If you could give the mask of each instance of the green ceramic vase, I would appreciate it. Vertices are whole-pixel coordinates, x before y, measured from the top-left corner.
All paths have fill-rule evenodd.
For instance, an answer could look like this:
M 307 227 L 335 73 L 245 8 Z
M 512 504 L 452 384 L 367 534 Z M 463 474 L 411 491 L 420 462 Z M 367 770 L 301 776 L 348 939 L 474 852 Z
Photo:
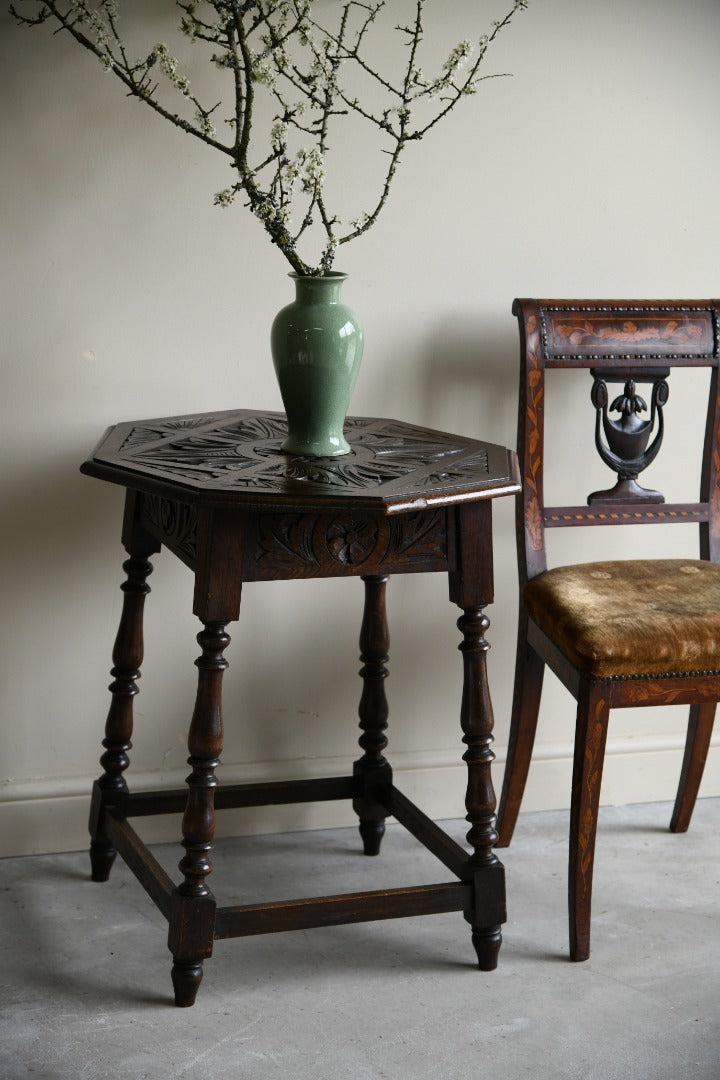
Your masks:
M 362 358 L 363 333 L 355 315 L 340 299 L 341 288 L 347 274 L 330 273 L 323 276 L 290 275 L 295 281 L 296 299 L 280 311 L 274 320 L 271 333 L 271 346 L 274 365 L 288 421 L 288 436 L 282 446 L 284 453 L 331 458 L 351 451 L 343 432 L 344 422 Z

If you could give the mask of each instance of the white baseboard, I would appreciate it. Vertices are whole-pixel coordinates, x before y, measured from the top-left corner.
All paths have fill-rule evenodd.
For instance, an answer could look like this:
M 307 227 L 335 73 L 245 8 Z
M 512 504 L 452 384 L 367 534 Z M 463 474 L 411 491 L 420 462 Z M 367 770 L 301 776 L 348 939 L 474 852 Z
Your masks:
M 0 789 L 0 857 L 84 849 L 87 844 L 87 821 L 92 776 L 9 781 Z M 682 736 L 608 739 L 601 802 L 613 805 L 674 800 L 682 757 Z M 458 750 L 392 754 L 396 785 L 431 817 L 438 820 L 464 817 L 465 769 Z M 217 836 L 271 833 L 354 825 L 356 820 L 349 802 L 335 802 L 219 811 Z M 536 747 L 522 810 L 527 811 L 565 808 L 569 802 L 573 748 L 567 744 L 542 744 Z M 352 770 L 350 760 L 310 759 L 301 761 L 267 763 L 249 766 L 223 765 L 219 773 L 221 782 L 238 783 L 253 781 L 346 775 Z M 131 767 L 126 777 L 134 791 L 183 787 L 187 769 L 158 772 L 134 772 Z M 149 843 L 179 840 L 180 822 L 176 815 L 137 819 L 136 828 Z M 720 737 L 714 738 L 701 789 L 701 796 L 720 796 Z M 496 747 L 495 787 L 500 790 L 505 747 Z

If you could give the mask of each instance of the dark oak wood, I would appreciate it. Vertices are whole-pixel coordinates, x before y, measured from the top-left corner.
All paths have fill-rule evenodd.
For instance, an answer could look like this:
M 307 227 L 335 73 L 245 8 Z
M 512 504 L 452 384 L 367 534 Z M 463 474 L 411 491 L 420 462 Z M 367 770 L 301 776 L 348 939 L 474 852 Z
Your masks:
M 125 605 L 113 663 L 113 702 L 106 732 L 103 778 L 96 784 L 93 808 L 93 872 L 103 876 L 110 852 L 118 851 L 167 919 L 176 1004 L 192 1006 L 215 940 L 242 935 L 458 910 L 469 920 L 480 967 L 489 970 L 496 966 L 505 912 L 504 875 L 493 849 L 495 799 L 491 775 L 493 718 L 486 672 L 485 608 L 493 599 L 491 499 L 519 491 L 515 455 L 500 446 L 387 420 L 351 419 L 346 430 L 352 453 L 343 459 L 307 459 L 281 454 L 286 425 L 280 414 L 235 411 L 119 424 L 109 430 L 82 471 L 127 488 L 124 541 L 132 558 L 126 563 Z M 239 617 L 242 582 L 327 577 L 361 577 L 366 592 L 360 640 L 362 691 L 359 708 L 361 754 L 351 776 L 216 787 L 223 734 L 221 690 L 229 639 L 225 626 Z M 459 879 L 452 883 L 219 908 L 209 884 L 216 809 L 332 799 L 351 799 L 357 813 L 365 854 L 378 854 L 386 816 L 392 814 Z M 467 805 L 470 853 L 453 841 L 393 786 L 391 767 L 385 756 L 388 705 L 385 688 L 389 647 L 386 589 L 390 573 L 448 572 L 451 601 L 462 609 L 464 680 L 461 722 L 468 774 Z M 142 602 L 147 591 L 148 554 L 165 546 L 194 573 L 193 611 L 200 620 L 197 696 L 188 738 L 190 772 L 186 791 L 129 792 L 123 778 L 131 734 L 132 702 L 142 656 Z M 158 813 L 182 813 L 182 880 L 174 888 L 126 819 Z
M 117 852 L 104 826 L 103 808 L 122 806 L 129 790 L 123 775 L 128 766 L 133 728 L 133 702 L 138 690 L 137 683 L 143 658 L 143 615 L 145 598 L 150 591 L 147 579 L 153 568 L 147 557 L 160 549 L 160 544 L 139 525 L 135 518 L 138 500 L 134 492 L 127 497 L 123 533 L 123 542 L 130 557 L 123 565 L 127 580 L 122 584 L 123 608 L 112 654 L 113 664 L 111 671 L 113 680 L 110 685 L 111 701 L 105 725 L 104 752 L 100 760 L 104 772 L 94 786 L 89 825 L 91 840 L 90 855 L 92 880 L 102 882 L 107 880 Z
M 218 911 L 216 922 L 216 939 L 369 921 L 440 913 L 463 910 L 472 904 L 472 886 L 458 882 L 419 886 L 358 893 L 223 908 Z
M 399 822 L 453 873 L 460 878 L 472 879 L 471 863 L 467 851 L 454 841 L 393 785 L 391 788 L 383 790 L 380 796 L 388 813 L 394 815 Z
M 213 871 L 210 855 L 215 829 L 214 790 L 217 784 L 216 771 L 223 745 L 223 724 L 221 700 L 222 676 L 228 665 L 222 653 L 231 641 L 221 623 L 208 623 L 197 637 L 203 653 L 196 661 L 198 676 L 197 696 L 188 738 L 190 774 L 187 778 L 188 792 L 182 823 L 182 842 L 186 853 L 178 865 L 185 878 L 177 887 L 175 898 L 178 919 L 184 923 L 191 917 L 193 925 L 183 934 L 174 935 L 172 917 L 170 940 L 174 959 L 172 977 L 177 1005 L 193 1005 L 203 972 L 202 962 L 213 950 L 215 900 L 205 879 Z
M 504 898 L 504 885 L 497 885 L 504 873 L 493 848 L 497 840 L 495 812 L 496 803 L 490 767 L 495 756 L 492 749 L 494 719 L 488 685 L 486 660 L 489 644 L 484 636 L 490 625 L 483 609 L 493 601 L 493 569 L 491 560 L 481 554 L 492 549 L 491 504 L 486 502 L 456 507 L 451 533 L 454 539 L 453 566 L 449 576 L 450 598 L 464 612 L 456 623 L 464 638 L 459 647 L 463 658 L 463 688 L 461 706 L 461 724 L 466 751 L 463 757 L 468 769 L 468 783 L 465 803 L 470 827 L 466 838 L 473 851 L 469 863 L 475 874 L 477 908 L 467 916 L 472 926 L 472 939 L 481 970 L 494 970 L 502 938 L 500 924 L 505 921 L 504 902 L 498 906 L 495 902 L 500 888 Z M 485 889 L 494 900 L 489 904 L 485 897 Z M 496 919 L 487 918 L 492 911 Z
M 262 782 L 219 786 L 214 793 L 214 805 L 216 810 L 258 806 L 341 800 L 354 798 L 359 789 L 358 781 L 352 776 L 303 780 Z M 187 802 L 187 788 L 157 791 L 130 793 L 124 803 L 127 817 L 152 815 L 163 813 L 183 813 Z
M 459 647 L 462 652 L 464 672 L 461 718 L 463 741 L 468 748 L 462 757 L 468 768 L 468 783 L 466 795 L 466 818 L 470 825 L 466 838 L 472 849 L 470 865 L 477 871 L 498 866 L 499 862 L 492 849 L 498 838 L 495 826 L 495 810 L 496 804 L 490 769 L 495 754 L 491 751 L 493 718 L 486 673 L 486 654 L 489 647 L 484 636 L 489 624 L 481 608 L 468 608 L 457 622 L 465 640 Z M 500 924 L 485 926 L 483 919 L 485 912 L 480 904 L 471 919 L 473 932 L 472 937 L 481 970 L 493 970 L 497 965 L 497 957 L 501 942 Z
M 182 825 L 183 843 L 186 853 L 179 866 L 185 879 L 178 889 L 184 896 L 202 897 L 210 893 L 205 878 L 213 871 L 209 856 L 215 829 L 214 792 L 217 782 L 215 774 L 223 744 L 223 725 L 221 701 L 222 676 L 228 665 L 223 654 L 230 640 L 222 624 L 208 624 L 197 637 L 203 653 L 196 661 L 199 673 L 197 696 L 188 738 L 189 757 L 188 763 L 193 769 L 187 779 L 188 797 Z
M 365 510 L 376 509 L 387 515 L 516 493 L 517 479 L 514 458 L 504 447 L 387 419 L 347 418 L 346 434 L 352 453 L 340 458 L 316 459 L 283 454 L 279 448 L 288 431 L 284 414 L 234 410 L 222 412 L 121 423 L 109 428 L 80 471 L 127 487 L 133 480 L 141 492 L 175 503 L 175 509 L 147 500 L 144 515 L 151 533 L 192 561 L 196 550 L 192 507 L 228 505 L 235 511 L 242 509 L 288 511 L 298 519 L 305 513 L 351 511 L 358 501 Z M 333 558 L 336 571 L 343 558 Z
M 569 874 L 570 954 L 575 961 L 589 956 L 593 858 L 605 742 L 610 708 L 660 704 L 691 704 L 686 751 L 670 829 L 683 832 L 688 827 L 708 751 L 716 704 L 720 697 L 720 669 L 686 673 L 671 670 L 652 677 L 643 672 L 594 678 L 579 668 L 527 614 L 524 595 L 527 584 L 547 571 L 545 529 L 572 526 L 631 524 L 697 523 L 700 530 L 700 558 L 720 562 L 720 399 L 718 379 L 720 356 L 720 300 L 670 301 L 515 300 L 513 310 L 519 321 L 521 348 L 518 443 L 524 495 L 516 502 L 520 607 L 516 672 L 508 755 L 498 816 L 498 848 L 510 843 L 523 796 L 534 741 L 545 665 L 549 666 L 578 701 L 571 807 Z M 588 386 L 588 415 L 601 459 L 618 474 L 615 486 L 589 494 L 588 505 L 545 506 L 544 492 L 545 371 L 551 369 L 586 368 L 594 382 Z M 696 502 L 666 503 L 660 492 L 642 489 L 637 475 L 660 451 L 665 423 L 687 424 L 686 417 L 672 417 L 668 400 L 673 368 L 706 367 L 711 371 L 699 496 Z M 615 403 L 620 420 L 612 419 L 607 383 L 623 385 Z M 649 386 L 650 411 L 641 409 L 637 384 Z M 647 422 L 638 417 L 648 411 Z
M 360 782 L 362 793 L 353 800 L 353 807 L 359 818 L 359 827 L 365 855 L 378 855 L 385 830 L 385 807 L 375 794 L 376 790 L 392 785 L 392 770 L 383 753 L 388 743 L 385 733 L 389 712 L 384 682 L 389 672 L 385 665 L 388 660 L 389 636 L 385 598 L 388 575 L 363 576 L 365 587 L 365 604 L 360 639 L 363 688 L 359 708 L 361 734 L 359 744 L 364 753 L 354 765 L 354 774 Z
M 172 881 L 125 818 L 118 816 L 117 812 L 111 809 L 107 814 L 105 822 L 107 832 L 115 847 L 161 912 L 168 918 L 171 909 L 174 887 Z

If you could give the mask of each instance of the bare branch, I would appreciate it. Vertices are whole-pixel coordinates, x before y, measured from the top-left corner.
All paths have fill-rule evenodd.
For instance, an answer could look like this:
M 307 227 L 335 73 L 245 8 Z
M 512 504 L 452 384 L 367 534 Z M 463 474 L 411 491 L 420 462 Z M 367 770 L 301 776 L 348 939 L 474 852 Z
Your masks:
M 165 44 L 150 44 L 143 58 L 132 60 L 118 25 L 119 0 L 13 0 L 8 10 L 21 26 L 53 25 L 88 50 L 136 97 L 169 122 L 229 158 L 236 176 L 229 187 L 215 195 L 216 205 L 229 206 L 239 194 L 297 273 L 328 273 L 338 248 L 363 234 L 374 225 L 387 202 L 399 164 L 409 143 L 419 141 L 484 80 L 502 76 L 480 73 L 489 46 L 528 0 L 508 0 L 511 9 L 484 35 L 461 41 L 450 53 L 436 76 L 423 74 L 420 54 L 432 51 L 433 42 L 425 37 L 423 22 L 428 0 L 414 0 L 414 16 L 390 28 L 402 43 L 404 57 L 396 73 L 384 74 L 372 57 L 373 28 L 389 15 L 387 0 L 347 0 L 323 7 L 324 19 L 317 18 L 312 0 L 175 0 L 179 15 L 177 30 L 192 44 L 208 51 L 208 60 L 227 81 L 225 98 L 205 107 L 178 69 L 179 63 Z M 387 163 L 380 174 L 379 189 L 370 207 L 345 226 L 327 205 L 324 184 L 331 147 L 341 129 L 340 118 L 350 114 L 377 131 Z M 319 262 L 309 265 L 297 251 L 298 241 L 307 242 L 313 222 L 321 226 L 326 238 Z M 195 113 L 192 121 L 159 100 L 160 92 L 176 92 Z M 261 98 L 273 117 L 268 138 L 257 135 L 254 123 Z M 362 102 L 355 87 L 359 79 L 384 99 L 379 105 Z M 214 125 L 216 115 L 235 130 L 230 144 L 218 139 Z

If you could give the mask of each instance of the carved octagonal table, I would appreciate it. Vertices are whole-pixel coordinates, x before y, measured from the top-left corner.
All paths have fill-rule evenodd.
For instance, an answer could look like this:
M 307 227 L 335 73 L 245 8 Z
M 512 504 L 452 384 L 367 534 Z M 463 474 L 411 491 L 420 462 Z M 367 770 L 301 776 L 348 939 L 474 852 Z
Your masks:
M 92 880 L 105 881 L 118 851 L 167 919 L 176 1004 L 192 1005 L 215 940 L 235 936 L 457 910 L 469 921 L 480 969 L 496 967 L 505 912 L 504 870 L 495 855 L 495 799 L 490 772 L 493 719 L 486 673 L 485 607 L 493 596 L 491 499 L 519 490 L 515 457 L 506 448 L 388 420 L 348 419 L 346 430 L 352 453 L 339 459 L 308 459 L 280 453 L 287 426 L 281 414 L 231 411 L 119 424 L 109 430 L 81 471 L 127 488 L 122 540 L 127 552 L 123 610 L 113 653 L 111 700 L 105 731 L 102 775 L 94 787 L 90 822 Z M 365 585 L 365 607 L 360 637 L 362 690 L 359 707 L 361 756 L 350 775 L 333 778 L 219 786 L 215 773 L 222 747 L 221 681 L 226 668 L 227 624 L 239 617 L 242 582 L 360 575 Z M 352 799 L 366 855 L 378 854 L 387 816 L 392 815 L 450 870 L 452 882 L 290 901 L 219 907 L 208 883 L 216 809 L 335 799 Z M 447 571 L 451 601 L 460 606 L 464 679 L 460 719 L 468 771 L 466 802 L 469 852 L 453 841 L 393 785 L 391 767 L 384 755 L 388 710 L 384 686 L 389 643 L 384 591 L 390 573 Z M 194 612 L 200 620 L 197 694 L 188 737 L 190 773 L 185 790 L 130 793 L 124 777 L 132 731 L 132 707 L 143 654 L 142 616 L 152 555 L 165 546 L 194 572 Z M 175 886 L 127 820 L 137 815 L 182 812 L 182 881 Z

